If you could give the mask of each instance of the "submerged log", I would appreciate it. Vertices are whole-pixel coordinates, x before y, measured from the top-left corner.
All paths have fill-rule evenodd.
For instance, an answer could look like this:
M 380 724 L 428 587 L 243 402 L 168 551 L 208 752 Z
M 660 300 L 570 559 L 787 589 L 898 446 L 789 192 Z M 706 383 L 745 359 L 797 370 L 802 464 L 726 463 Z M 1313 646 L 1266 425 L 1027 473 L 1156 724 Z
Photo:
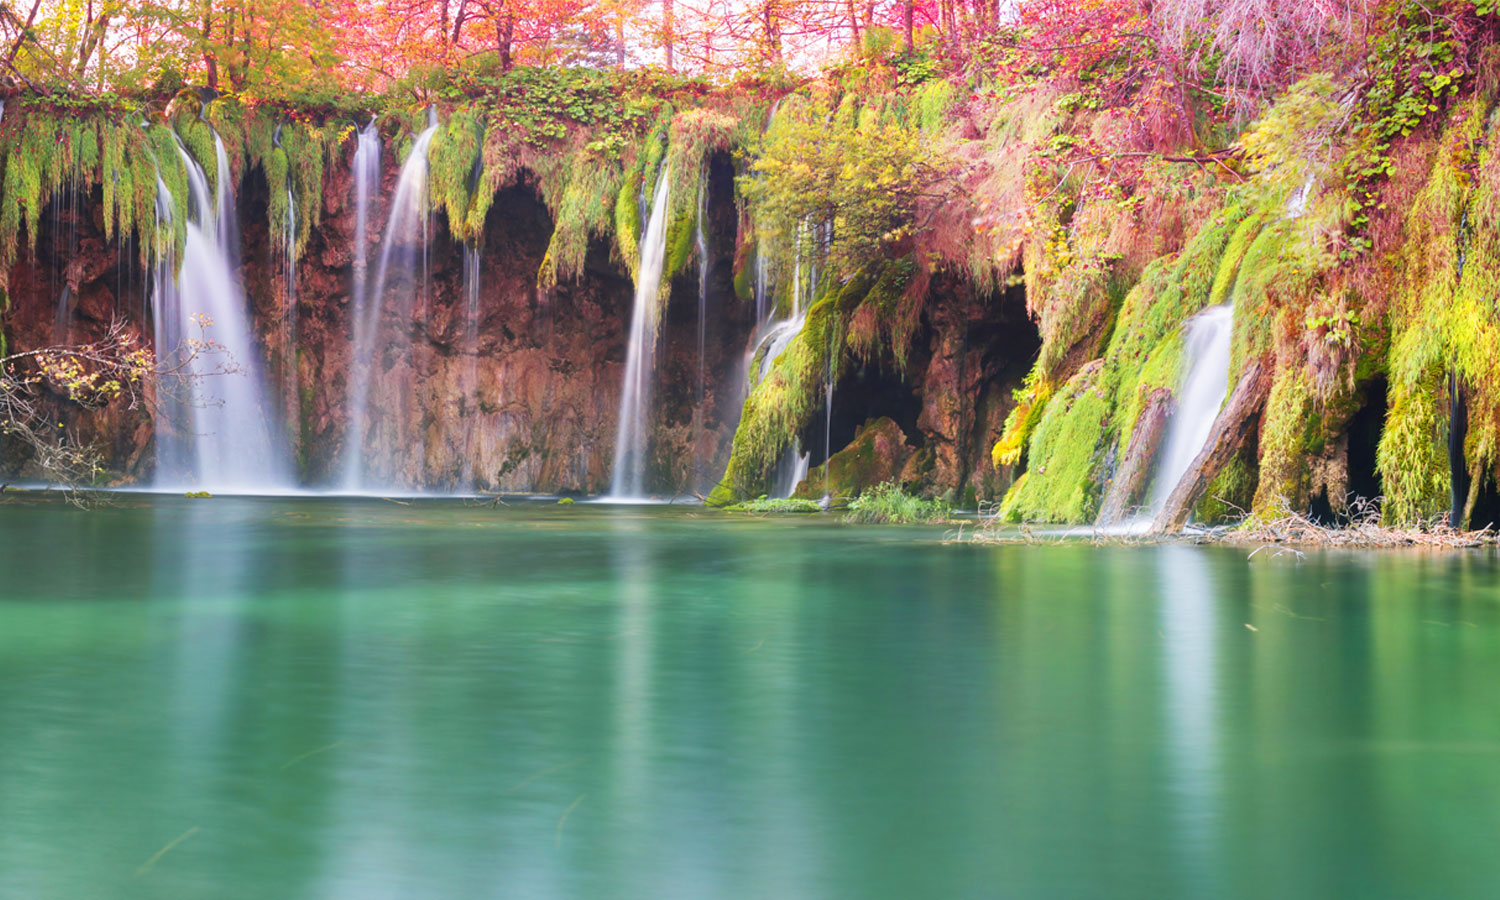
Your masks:
M 1163 387 L 1155 390 L 1148 398 L 1136 422 L 1122 461 L 1112 481 L 1096 520 L 1096 527 L 1110 527 L 1124 518 L 1126 510 L 1138 504 L 1148 483 L 1151 467 L 1173 407 L 1173 395 L 1170 389 Z
M 1261 410 L 1269 394 L 1271 383 L 1271 367 L 1256 359 L 1248 364 L 1224 407 L 1215 420 L 1205 445 L 1171 493 L 1151 526 L 1152 533 L 1167 533 L 1180 531 L 1187 522 L 1194 504 L 1212 480 L 1238 450 L 1246 438 L 1248 427 Z

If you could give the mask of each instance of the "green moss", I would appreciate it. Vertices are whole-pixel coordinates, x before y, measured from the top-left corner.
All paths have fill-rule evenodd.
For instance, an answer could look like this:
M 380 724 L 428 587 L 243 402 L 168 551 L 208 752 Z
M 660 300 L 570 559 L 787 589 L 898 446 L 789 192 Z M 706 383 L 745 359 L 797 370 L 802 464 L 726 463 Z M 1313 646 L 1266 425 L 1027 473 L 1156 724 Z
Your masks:
M 722 507 L 726 512 L 739 512 L 761 514 L 780 514 L 793 513 L 798 514 L 822 512 L 822 506 L 818 501 L 810 499 L 784 498 L 770 498 L 762 496 L 756 499 L 738 502 Z
M 703 192 L 706 188 L 708 167 L 714 153 L 732 151 L 738 132 L 737 119 L 709 108 L 698 107 L 680 112 L 671 119 L 668 131 L 667 173 L 672 182 L 669 189 L 669 213 L 664 274 L 670 277 L 682 271 L 693 255 L 698 217 L 703 204 Z
M 614 213 L 617 255 L 635 277 L 639 262 L 639 242 L 644 218 L 643 201 L 653 193 L 660 166 L 664 156 L 671 120 L 668 115 L 663 114 L 648 134 L 622 178 L 616 197 Z
M 189 154 L 203 170 L 207 180 L 210 197 L 216 195 L 220 174 L 218 169 L 212 129 L 194 114 L 177 116 L 172 126 Z
M 1002 503 L 1001 515 L 1007 522 L 1040 521 L 1078 523 L 1091 522 L 1097 510 L 1099 485 L 1093 476 L 1097 461 L 1105 443 L 1109 403 L 1099 384 L 1100 365 L 1096 363 L 1086 367 L 1066 383 L 1047 406 L 1031 440 L 1029 452 L 1029 468 L 1016 482 Z
M 1260 436 L 1260 480 L 1254 499 L 1254 510 L 1304 509 L 1308 500 L 1308 463 L 1312 443 L 1320 422 L 1314 411 L 1314 393 L 1311 380 L 1303 367 L 1296 366 L 1277 371 L 1268 399 Z
M 1451 476 L 1446 449 L 1446 426 L 1439 412 L 1437 384 L 1429 383 L 1414 387 L 1393 383 L 1385 424 L 1377 450 L 1377 463 L 1385 493 L 1383 520 L 1389 524 L 1412 524 L 1427 521 L 1447 510 L 1450 502 L 1449 485 Z
M 1175 392 L 1180 385 L 1184 346 L 1181 329 L 1170 333 L 1149 353 L 1140 369 L 1128 375 L 1122 382 L 1116 394 L 1119 412 L 1116 418 L 1119 431 L 1118 446 L 1122 452 L 1129 444 L 1135 426 L 1145 408 L 1147 399 L 1159 388 L 1167 388 Z
M 666 232 L 666 248 L 663 275 L 668 278 L 682 271 L 693 256 L 699 206 L 698 202 L 699 190 L 695 188 L 689 192 L 691 202 L 684 205 L 680 211 L 676 209 L 680 204 L 677 197 L 669 193 L 669 202 L 674 209 L 668 221 Z
M 1012 485 L 1002 509 L 1012 520 L 1082 522 L 1092 516 L 1098 493 L 1096 466 L 1103 456 L 1100 448 L 1114 447 L 1123 452 L 1148 394 L 1157 387 L 1177 387 L 1181 356 L 1180 327 L 1210 303 L 1215 283 L 1228 280 L 1223 270 L 1235 271 L 1241 262 L 1233 250 L 1235 236 L 1246 231 L 1244 209 L 1233 203 L 1205 225 L 1178 256 L 1161 258 L 1148 265 L 1121 305 L 1105 356 L 1091 366 L 1085 393 L 1075 379 L 1055 395 L 1049 390 L 1044 360 L 1038 360 L 994 454 L 997 465 L 1017 462 L 1021 440 L 1027 441 L 1028 471 Z M 1064 447 L 1083 440 L 1083 447 Z
M 761 496 L 769 491 L 771 478 L 783 451 L 808 424 L 815 411 L 821 408 L 824 381 L 831 375 L 837 381 L 849 364 L 846 342 L 848 318 L 882 277 L 889 262 L 860 272 L 838 290 L 825 293 L 810 306 L 802 331 L 791 340 L 764 379 L 754 386 L 746 400 L 736 432 L 726 473 L 707 499 L 711 505 L 721 506 L 743 498 Z
M 753 255 L 744 259 L 734 272 L 733 287 L 736 297 L 742 301 L 748 301 L 754 299 L 754 290 L 755 268 Z
M 896 479 L 911 452 L 904 434 L 896 423 L 886 416 L 866 421 L 858 428 L 852 441 L 836 452 L 823 464 L 809 471 L 802 487 L 793 493 L 796 498 L 829 495 L 834 498 L 852 498 L 879 484 Z
M 539 277 L 539 284 L 546 290 L 562 279 L 577 277 L 582 273 L 590 237 L 607 235 L 613 222 L 613 211 L 609 201 L 620 194 L 620 183 L 625 176 L 618 162 L 586 149 L 569 162 L 569 177 L 555 211 L 555 226 Z
M 1209 525 L 1230 524 L 1243 518 L 1250 509 L 1260 476 L 1253 453 L 1242 452 L 1236 454 L 1211 482 L 1203 497 L 1195 507 L 1192 516 L 1193 521 Z
M 478 233 L 470 233 L 468 213 L 480 180 L 484 125 L 472 110 L 456 110 L 449 115 L 447 121 L 434 135 L 429 148 L 429 198 L 433 209 L 445 212 L 450 230 L 458 241 L 472 244 L 478 237 Z
M 1444 378 L 1451 372 L 1465 388 L 1471 412 L 1464 453 L 1469 466 L 1483 469 L 1495 465 L 1500 431 L 1500 320 L 1494 308 L 1494 292 L 1500 284 L 1500 254 L 1486 237 L 1500 222 L 1500 198 L 1492 185 L 1500 169 L 1500 159 L 1483 144 L 1484 108 L 1473 100 L 1461 107 L 1444 133 L 1427 181 L 1406 214 L 1407 241 L 1401 252 L 1398 290 L 1390 311 L 1391 342 L 1389 347 L 1390 403 L 1377 457 L 1386 495 L 1383 517 L 1393 524 L 1410 524 L 1434 517 L 1449 507 L 1450 470 L 1445 447 L 1447 420 L 1438 398 L 1445 395 Z M 1479 178 L 1471 171 L 1477 155 Z

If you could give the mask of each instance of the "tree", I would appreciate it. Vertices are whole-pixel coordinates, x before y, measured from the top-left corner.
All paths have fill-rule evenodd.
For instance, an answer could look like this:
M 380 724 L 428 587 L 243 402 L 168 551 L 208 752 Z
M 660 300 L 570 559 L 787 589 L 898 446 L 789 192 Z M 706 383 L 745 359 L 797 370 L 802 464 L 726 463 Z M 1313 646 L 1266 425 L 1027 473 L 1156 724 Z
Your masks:
M 149 349 L 139 346 L 133 333 L 117 320 L 100 340 L 82 345 L 39 349 L 0 356 L 0 435 L 25 449 L 34 468 L 49 480 L 72 488 L 92 482 L 102 470 L 102 457 L 96 447 L 78 441 L 63 428 L 52 409 L 59 400 L 85 410 L 96 410 L 119 402 L 134 410 L 146 402 L 155 369 L 155 358 Z
M 97 446 L 78 439 L 59 420 L 67 407 L 92 413 L 111 407 L 150 412 L 166 407 L 165 400 L 190 397 L 193 385 L 206 378 L 241 373 L 223 347 L 205 336 L 213 322 L 202 316 L 197 323 L 198 335 L 165 353 L 157 353 L 142 344 L 135 331 L 120 320 L 113 321 L 99 339 L 82 344 L 53 346 L 6 354 L 0 349 L 0 439 L 11 444 L 40 477 L 73 490 L 93 483 L 103 471 L 104 455 Z

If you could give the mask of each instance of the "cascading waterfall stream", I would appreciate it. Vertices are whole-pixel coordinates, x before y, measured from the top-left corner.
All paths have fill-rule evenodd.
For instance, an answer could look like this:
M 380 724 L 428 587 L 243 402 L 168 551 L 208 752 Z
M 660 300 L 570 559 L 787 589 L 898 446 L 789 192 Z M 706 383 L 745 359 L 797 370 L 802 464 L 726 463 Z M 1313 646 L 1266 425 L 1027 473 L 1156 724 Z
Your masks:
M 292 469 L 284 444 L 276 440 L 263 363 L 251 329 L 248 305 L 238 282 L 238 240 L 231 171 L 221 139 L 214 133 L 218 188 L 211 197 L 206 174 L 178 140 L 177 150 L 188 176 L 191 209 L 186 218 L 186 239 L 180 271 L 174 281 L 172 253 L 160 253 L 152 308 L 158 353 L 181 355 L 188 378 L 179 388 L 183 396 L 162 405 L 167 427 L 157 427 L 157 486 L 190 487 L 228 493 L 250 493 L 284 490 L 293 486 Z M 158 217 L 163 221 L 175 221 L 172 199 L 158 177 Z M 191 342 L 205 337 L 226 359 L 213 352 L 193 352 Z
M 747 389 L 752 390 L 769 374 L 775 361 L 801 332 L 806 322 L 806 314 L 802 307 L 803 281 L 803 260 L 799 238 L 793 266 L 792 299 L 792 313 L 789 318 L 775 322 L 761 328 L 752 344 L 750 364 L 754 369 L 747 380 Z M 783 452 L 772 482 L 772 495 L 781 498 L 790 497 L 797 487 L 807 476 L 810 466 L 810 453 L 803 450 L 800 438 L 794 438 Z M 756 292 L 757 298 L 768 296 L 767 269 L 758 260 Z M 831 392 L 827 398 L 831 410 Z
M 1183 375 L 1176 408 L 1168 422 L 1162 452 L 1151 491 L 1147 510 L 1135 522 L 1149 524 L 1207 443 L 1214 422 L 1227 395 L 1233 324 L 1233 299 L 1229 302 L 1204 310 L 1190 319 L 1185 328 Z
M 345 453 L 344 488 L 356 491 L 370 487 L 366 473 L 369 457 L 384 459 L 405 442 L 403 435 L 396 434 L 397 422 L 373 421 L 369 407 L 371 381 L 376 353 L 385 346 L 381 339 L 404 342 L 400 349 L 409 356 L 412 346 L 408 328 L 403 326 L 390 335 L 382 334 L 381 321 L 389 293 L 400 293 L 393 310 L 403 322 L 411 318 L 418 285 L 418 263 L 425 293 L 428 223 L 428 149 L 439 125 L 435 113 L 429 109 L 429 124 L 418 136 L 402 168 L 391 204 L 372 292 L 364 293 L 360 268 L 356 263 L 356 289 L 347 435 Z M 359 196 L 369 197 L 359 186 L 369 183 L 356 165 L 357 205 Z M 363 132 L 357 155 L 367 147 Z M 357 159 L 366 169 L 379 164 Z M 371 155 L 378 157 L 378 142 L 371 141 L 377 149 Z M 357 250 L 363 253 L 363 240 Z
M 707 174 L 700 181 L 695 240 L 695 246 L 699 264 L 697 326 L 697 388 L 694 423 L 694 446 L 697 446 L 705 426 L 706 411 L 706 334 L 707 300 L 710 264 L 705 225 L 707 214 Z M 695 482 L 702 482 L 705 460 L 695 455 L 694 478 Z
M 645 497 L 645 485 L 651 392 L 660 301 L 659 295 L 665 259 L 666 224 L 670 192 L 670 174 L 664 167 L 655 189 L 647 225 L 643 234 L 619 412 L 613 474 L 610 496 L 617 499 L 638 499 Z
M 706 388 L 706 359 L 705 355 L 706 333 L 707 299 L 709 272 L 709 262 L 707 242 L 704 222 L 707 214 L 707 189 L 706 175 L 699 189 L 699 200 L 695 236 L 695 244 L 699 265 L 697 334 L 698 388 L 699 407 L 701 408 Z
M 1232 290 L 1227 301 L 1197 313 L 1184 325 L 1184 353 L 1182 379 L 1176 398 L 1176 407 L 1168 421 L 1146 505 L 1127 527 L 1131 531 L 1148 529 L 1207 443 L 1220 410 L 1228 396 L 1235 296 Z M 1307 212 L 1316 185 L 1315 176 L 1310 174 L 1286 200 L 1282 220 L 1297 220 Z
M 358 133 L 356 150 L 352 164 L 356 214 L 353 261 L 353 287 L 352 308 L 356 322 L 363 314 L 366 302 L 368 267 L 368 230 L 370 199 L 379 185 L 381 166 L 381 145 L 374 119 Z
M 289 432 L 295 424 L 298 399 L 296 372 L 297 364 L 297 268 L 296 264 L 297 222 L 296 199 L 291 176 L 287 174 L 284 187 L 287 209 L 283 239 L 283 305 L 279 335 L 283 400 Z M 278 124 L 273 135 L 273 146 L 281 148 L 281 125 Z
M 463 248 L 463 284 L 465 300 L 465 325 L 463 351 L 466 355 L 466 364 L 462 389 L 462 409 L 465 416 L 460 490 L 472 490 L 474 477 L 473 454 L 479 419 L 478 385 L 479 301 L 481 262 L 481 253 L 478 247 L 465 244 Z

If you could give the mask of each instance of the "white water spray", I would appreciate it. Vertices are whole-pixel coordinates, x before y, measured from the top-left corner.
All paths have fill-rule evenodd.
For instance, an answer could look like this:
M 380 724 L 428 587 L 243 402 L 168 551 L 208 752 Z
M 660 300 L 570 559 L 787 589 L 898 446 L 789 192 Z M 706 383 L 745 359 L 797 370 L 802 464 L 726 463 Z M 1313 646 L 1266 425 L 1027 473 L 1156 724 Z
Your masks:
M 251 493 L 284 490 L 293 486 L 292 468 L 283 443 L 277 440 L 260 350 L 255 345 L 247 303 L 238 281 L 238 240 L 231 172 L 222 142 L 215 133 L 217 188 L 212 197 L 204 170 L 178 141 L 178 153 L 189 177 L 190 201 L 182 266 L 174 281 L 172 253 L 160 254 L 153 303 L 157 352 L 184 358 L 187 380 L 180 386 L 183 396 L 161 406 L 166 422 L 158 422 L 156 485 L 163 487 L 189 487 L 227 493 Z M 172 199 L 158 178 L 158 215 L 162 221 L 173 221 Z M 190 342 L 205 337 L 213 343 L 208 352 L 192 352 Z M 235 371 L 219 372 L 226 363 Z M 222 349 L 227 360 L 213 352 Z
M 1205 445 L 1227 394 L 1233 323 L 1233 302 L 1206 309 L 1189 320 L 1185 328 L 1183 375 L 1176 408 L 1168 423 L 1162 452 L 1146 513 L 1137 521 L 1150 522 L 1160 510 Z

